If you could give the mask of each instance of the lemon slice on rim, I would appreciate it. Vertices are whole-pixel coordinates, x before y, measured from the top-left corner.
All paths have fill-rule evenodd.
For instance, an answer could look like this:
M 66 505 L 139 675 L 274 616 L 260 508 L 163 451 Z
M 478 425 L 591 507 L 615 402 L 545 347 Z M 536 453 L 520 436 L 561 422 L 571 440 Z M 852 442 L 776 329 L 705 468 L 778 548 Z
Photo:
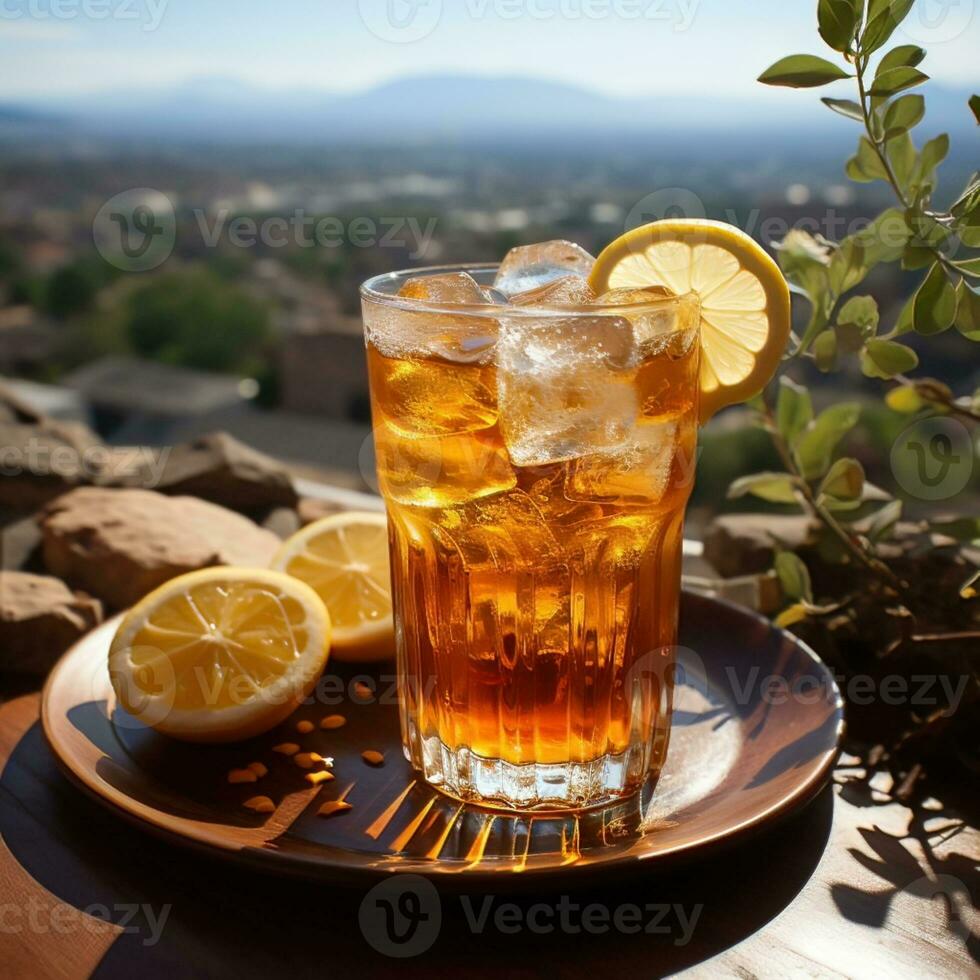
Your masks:
M 113 639 L 109 654 L 110 679 L 119 702 L 140 722 L 179 739 L 203 742 L 235 741 L 259 735 L 283 721 L 312 690 L 322 672 L 328 656 L 331 629 L 328 612 L 315 592 L 303 583 L 284 574 L 264 570 L 214 567 L 178 576 L 150 593 L 126 614 Z
M 709 220 L 667 219 L 638 227 L 612 242 L 597 258 L 589 283 L 599 295 L 613 289 L 664 286 L 679 296 L 694 291 L 701 299 L 700 418 L 702 425 L 723 407 L 746 400 L 759 392 L 775 373 L 790 335 L 790 299 L 788 286 L 777 264 L 751 237 L 733 225 Z
M 371 512 L 344 512 L 324 518 L 309 525 L 290 537 L 282 546 L 272 562 L 272 567 L 302 580 L 314 589 L 328 608 L 333 626 L 331 651 L 337 660 L 355 662 L 394 657 L 394 635 L 388 549 L 387 521 L 384 514 Z

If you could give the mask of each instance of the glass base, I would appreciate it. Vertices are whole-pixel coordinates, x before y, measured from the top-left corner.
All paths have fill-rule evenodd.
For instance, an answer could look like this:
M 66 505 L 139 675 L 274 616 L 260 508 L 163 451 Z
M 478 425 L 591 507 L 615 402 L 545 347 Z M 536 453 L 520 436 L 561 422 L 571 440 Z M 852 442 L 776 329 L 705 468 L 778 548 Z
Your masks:
M 406 749 L 406 757 L 420 770 L 426 781 L 440 790 L 465 802 L 495 808 L 527 810 L 566 810 L 602 806 L 633 795 L 639 791 L 647 777 L 648 752 L 646 745 L 639 745 L 619 754 L 607 754 L 585 762 L 539 763 L 518 764 L 478 755 L 466 747 L 451 749 L 435 736 L 421 741 L 421 759 L 414 759 Z

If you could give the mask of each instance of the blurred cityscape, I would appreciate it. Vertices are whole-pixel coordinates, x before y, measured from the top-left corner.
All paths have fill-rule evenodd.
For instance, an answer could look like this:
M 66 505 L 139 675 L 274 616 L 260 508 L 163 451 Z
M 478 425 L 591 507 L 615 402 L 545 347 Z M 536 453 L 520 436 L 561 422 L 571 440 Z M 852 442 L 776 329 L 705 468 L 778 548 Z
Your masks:
M 219 429 L 288 462 L 298 473 L 353 488 L 370 487 L 369 409 L 357 286 L 370 275 L 412 266 L 498 259 L 515 244 L 561 237 L 578 242 L 594 253 L 627 227 L 675 212 L 733 221 L 768 245 L 797 224 L 836 240 L 891 203 L 882 187 L 847 182 L 842 167 L 857 132 L 829 115 L 822 128 L 769 120 L 725 130 L 635 127 L 577 132 L 567 118 L 551 129 L 517 125 L 509 132 L 487 102 L 486 118 L 497 122 L 483 132 L 459 128 L 389 140 L 351 129 L 333 140 L 232 137 L 218 127 L 207 137 L 206 89 L 195 101 L 197 129 L 129 138 L 124 126 L 0 105 L 0 374 L 28 404 L 62 419 L 86 422 L 112 445 L 168 445 Z M 765 437 L 741 427 L 738 411 L 721 415 L 706 435 L 696 504 L 719 506 L 725 481 L 770 462 Z M 960 388 L 977 388 L 980 375 L 951 336 L 931 339 L 922 369 Z M 893 321 L 916 278 L 888 266 L 870 280 L 886 322 Z M 963 128 L 942 173 L 947 194 L 962 186 L 975 162 L 976 132 Z M 136 234 L 141 213 L 161 232 L 160 253 L 107 249 L 105 233 Z M 872 418 L 864 458 L 872 477 L 887 461 L 886 447 L 900 418 Z M 827 402 L 862 389 L 865 382 L 856 372 L 818 395 Z

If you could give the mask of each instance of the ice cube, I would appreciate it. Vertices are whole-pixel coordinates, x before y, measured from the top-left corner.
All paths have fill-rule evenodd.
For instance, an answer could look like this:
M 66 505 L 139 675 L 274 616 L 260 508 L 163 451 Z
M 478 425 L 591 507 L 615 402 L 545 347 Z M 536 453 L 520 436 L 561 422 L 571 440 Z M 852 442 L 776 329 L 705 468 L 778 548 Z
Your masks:
M 499 421 L 510 457 L 517 466 L 540 466 L 614 448 L 629 438 L 640 408 L 634 382 L 637 349 L 629 320 L 614 316 L 523 316 L 503 316 L 497 350 L 497 380 Z
M 543 571 L 564 561 L 564 552 L 536 502 L 522 490 L 514 489 L 467 502 L 442 515 L 436 533 L 446 538 L 458 552 L 468 573 L 472 574 L 480 570 L 515 572 L 519 570 Z
M 406 281 L 399 291 L 398 295 L 406 298 L 442 304 L 485 304 L 487 299 L 477 282 L 465 272 L 415 277 Z
M 435 314 L 427 312 L 394 311 L 384 332 L 397 337 L 400 349 L 432 354 L 459 363 L 490 362 L 496 341 L 498 325 L 494 318 L 475 313 Z M 399 297 L 435 304 L 486 307 L 495 301 L 465 272 L 416 277 L 408 280 L 399 291 Z M 368 324 L 369 340 L 373 329 Z
M 575 460 L 569 469 L 565 495 L 574 500 L 606 500 L 627 498 L 647 502 L 659 502 L 666 492 L 670 479 L 678 444 L 678 421 L 644 423 L 636 426 L 630 438 L 613 451 L 601 452 Z
M 618 288 L 605 292 L 596 299 L 595 303 L 602 306 L 637 307 L 635 312 L 622 311 L 633 323 L 635 335 L 639 344 L 646 344 L 677 329 L 677 312 L 674 304 L 662 304 L 661 301 L 676 295 L 665 286 L 651 286 L 643 289 L 627 288 Z
M 580 276 L 565 276 L 530 290 L 513 294 L 510 299 L 511 304 L 517 306 L 579 306 L 592 304 L 596 298 L 595 293 L 586 279 Z
M 564 276 L 573 275 L 588 277 L 596 260 L 577 244 L 561 240 L 511 248 L 500 265 L 494 284 L 496 288 L 509 295 L 530 290 Z
M 426 358 L 386 359 L 372 363 L 372 381 L 379 409 L 395 429 L 407 435 L 448 435 L 485 430 L 495 425 L 497 418 L 496 395 L 492 366 L 463 363 L 451 364 L 442 359 Z
M 447 508 L 512 489 L 516 484 L 516 474 L 495 430 L 450 435 L 406 437 L 404 431 L 383 420 L 374 425 L 374 444 L 379 485 L 384 496 L 401 503 L 427 508 Z

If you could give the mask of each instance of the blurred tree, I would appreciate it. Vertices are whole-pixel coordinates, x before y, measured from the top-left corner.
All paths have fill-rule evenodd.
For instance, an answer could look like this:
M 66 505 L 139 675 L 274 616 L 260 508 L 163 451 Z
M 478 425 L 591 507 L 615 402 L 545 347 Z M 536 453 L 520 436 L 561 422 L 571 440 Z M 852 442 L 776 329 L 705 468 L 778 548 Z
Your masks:
M 56 270 L 47 282 L 44 292 L 44 304 L 47 312 L 57 319 L 66 319 L 72 316 L 88 312 L 94 307 L 96 298 L 101 282 L 82 263 L 74 263 Z
M 11 281 L 21 270 L 21 263 L 19 255 L 13 245 L 4 239 L 0 238 L 0 282 Z
M 172 364 L 214 371 L 248 371 L 269 334 L 268 310 L 239 289 L 208 270 L 196 269 L 162 275 L 128 297 L 126 335 L 134 351 L 139 355 Z

